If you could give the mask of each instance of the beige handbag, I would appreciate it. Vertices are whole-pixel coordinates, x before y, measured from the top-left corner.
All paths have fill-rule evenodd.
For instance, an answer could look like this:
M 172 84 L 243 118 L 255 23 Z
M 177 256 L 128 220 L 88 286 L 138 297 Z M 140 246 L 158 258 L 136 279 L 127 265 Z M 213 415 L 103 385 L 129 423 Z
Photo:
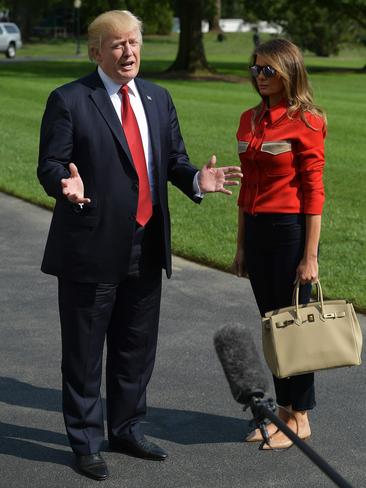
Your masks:
M 324 301 L 320 281 L 316 282 L 318 294 L 317 301 L 303 305 L 299 305 L 299 282 L 295 285 L 293 302 L 292 306 L 268 312 L 262 319 L 262 338 L 264 355 L 269 368 L 276 377 L 283 378 L 324 369 L 361 365 L 362 333 L 358 320 L 352 304 L 345 300 L 330 300 Z

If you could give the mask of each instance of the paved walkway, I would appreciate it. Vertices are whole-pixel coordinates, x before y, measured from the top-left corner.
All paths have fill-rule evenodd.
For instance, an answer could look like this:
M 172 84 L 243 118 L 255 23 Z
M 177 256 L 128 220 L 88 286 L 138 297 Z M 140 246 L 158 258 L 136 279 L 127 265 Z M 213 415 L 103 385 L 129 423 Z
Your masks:
M 173 279 L 164 283 L 162 314 L 157 362 L 148 393 L 149 407 L 144 432 L 169 451 L 171 457 L 164 463 L 149 462 L 106 451 L 104 455 L 109 465 L 111 476 L 102 487 L 137 488 L 293 488 L 328 487 L 335 486 L 296 447 L 284 452 L 260 452 L 257 445 L 245 445 L 242 440 L 250 418 L 232 398 L 213 347 L 213 333 L 223 325 L 243 323 L 251 329 L 258 345 L 260 330 L 255 304 L 247 280 L 239 280 L 230 275 L 175 258 Z M 40 273 L 39 268 L 51 214 L 47 211 L 0 193 L 0 314 L 1 324 L 0 359 L 0 488 L 56 488 L 91 487 L 98 483 L 82 477 L 73 470 L 73 457 L 68 447 L 60 407 L 60 343 L 56 299 L 56 279 Z M 311 414 L 313 433 L 310 445 L 357 488 L 366 487 L 365 365 L 358 368 L 336 370 L 317 374 L 318 408 Z M 365 317 L 361 317 L 362 325 L 366 329 Z

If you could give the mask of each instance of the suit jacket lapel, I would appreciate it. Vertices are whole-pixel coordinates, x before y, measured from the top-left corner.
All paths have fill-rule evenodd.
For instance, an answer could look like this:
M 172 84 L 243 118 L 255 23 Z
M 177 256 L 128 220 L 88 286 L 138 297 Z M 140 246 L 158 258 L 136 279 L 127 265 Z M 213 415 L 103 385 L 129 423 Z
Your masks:
M 153 163 L 156 170 L 159 170 L 158 166 L 160 162 L 160 154 L 161 150 L 160 141 L 160 126 L 158 108 L 157 110 L 156 102 L 153 97 L 146 88 L 142 80 L 136 78 L 135 80 L 145 112 L 148 124 L 151 144 L 153 156 Z
M 95 71 L 95 84 L 94 89 L 91 93 L 90 96 L 106 122 L 115 136 L 118 141 L 121 145 L 129 160 L 129 161 L 133 167 L 133 162 L 127 142 L 119 119 L 102 81 L 97 73 Z

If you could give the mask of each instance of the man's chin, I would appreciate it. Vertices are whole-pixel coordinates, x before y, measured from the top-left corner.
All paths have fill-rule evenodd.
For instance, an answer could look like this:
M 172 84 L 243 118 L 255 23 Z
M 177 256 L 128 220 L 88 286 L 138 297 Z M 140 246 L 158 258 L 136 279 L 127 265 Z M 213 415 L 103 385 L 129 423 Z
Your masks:
M 124 72 L 118 71 L 120 72 L 116 73 L 112 80 L 116 82 L 116 83 L 125 84 L 132 80 L 136 77 L 138 73 L 134 70 L 135 71 L 130 71 Z

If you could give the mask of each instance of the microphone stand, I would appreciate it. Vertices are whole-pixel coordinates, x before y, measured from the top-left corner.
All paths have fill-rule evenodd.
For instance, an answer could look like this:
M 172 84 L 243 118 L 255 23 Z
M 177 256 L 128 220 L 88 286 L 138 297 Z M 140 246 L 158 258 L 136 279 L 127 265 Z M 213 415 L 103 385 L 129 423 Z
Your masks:
M 273 422 L 309 459 L 320 468 L 321 471 L 325 474 L 340 488 L 352 488 L 352 486 L 318 454 L 289 428 L 284 422 L 275 415 L 276 405 L 273 399 L 264 399 L 254 395 L 245 406 L 244 411 L 249 407 L 250 407 L 257 426 L 261 432 L 265 442 L 269 445 L 269 437 L 265 425 L 265 419 L 267 418 Z

